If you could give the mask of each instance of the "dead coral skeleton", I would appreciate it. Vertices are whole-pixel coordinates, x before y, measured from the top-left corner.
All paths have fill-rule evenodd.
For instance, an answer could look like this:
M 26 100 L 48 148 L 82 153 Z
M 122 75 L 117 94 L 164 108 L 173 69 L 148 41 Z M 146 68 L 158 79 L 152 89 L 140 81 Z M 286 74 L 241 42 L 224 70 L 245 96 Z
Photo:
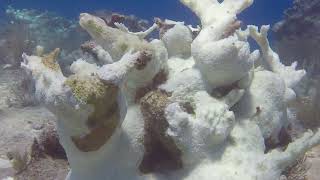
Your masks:
M 201 31 L 193 40 L 193 31 L 181 22 L 157 20 L 150 28 L 139 32 L 132 32 L 124 23 L 113 22 L 120 17 L 114 16 L 111 26 L 99 17 L 84 13 L 80 14 L 80 24 L 92 37 L 96 44 L 86 44 L 83 48 L 90 51 L 100 48 L 102 54 L 109 54 L 110 63 L 105 62 L 100 64 L 89 63 L 81 58 L 71 65 L 70 70 L 73 74 L 67 77 L 50 66 L 46 65 L 45 56 L 29 56 L 24 53 L 22 66 L 32 74 L 37 87 L 35 95 L 58 117 L 58 125 L 60 140 L 67 153 L 72 170 L 68 176 L 69 180 L 103 179 L 107 177 L 111 179 L 182 179 L 186 180 L 201 179 L 256 179 L 263 180 L 278 179 L 282 171 L 308 150 L 320 142 L 320 132 L 315 133 L 311 131 L 304 133 L 302 137 L 290 143 L 284 130 L 287 125 L 287 103 L 296 98 L 294 88 L 304 75 L 305 71 L 296 70 L 295 64 L 289 67 L 282 64 L 276 53 L 271 49 L 267 38 L 269 27 L 248 26 L 247 30 L 234 31 L 240 27 L 240 22 L 236 20 L 237 15 L 252 4 L 254 0 L 226 0 L 222 2 L 209 0 L 180 0 L 183 4 L 190 8 L 201 20 Z M 247 40 L 249 36 L 259 43 L 262 53 L 262 58 L 258 51 L 250 52 L 250 45 Z M 164 34 L 162 39 L 147 40 L 147 36 L 158 28 Z M 257 61 L 264 61 L 270 68 L 263 66 L 259 71 L 254 69 Z M 278 146 L 287 146 L 282 151 Z

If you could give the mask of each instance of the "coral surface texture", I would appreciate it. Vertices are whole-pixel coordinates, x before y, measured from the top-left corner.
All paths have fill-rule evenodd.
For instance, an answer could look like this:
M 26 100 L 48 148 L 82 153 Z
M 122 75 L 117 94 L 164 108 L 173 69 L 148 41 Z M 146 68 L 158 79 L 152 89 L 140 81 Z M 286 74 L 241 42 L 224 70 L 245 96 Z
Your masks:
M 286 141 L 283 137 L 290 127 L 291 119 L 288 115 L 288 105 L 296 99 L 300 83 L 307 73 L 303 70 L 297 70 L 297 63 L 287 66 L 282 64 L 278 55 L 270 46 L 267 38 L 270 27 L 266 25 L 259 27 L 251 25 L 242 30 L 236 16 L 252 5 L 253 0 L 179 0 L 197 15 L 202 24 L 195 28 L 182 22 L 156 19 L 151 27 L 140 32 L 133 32 L 114 17 L 114 22 L 108 23 L 102 18 L 86 13 L 80 15 L 79 25 L 92 37 L 92 42 L 83 46 L 92 50 L 100 61 L 96 64 L 82 57 L 70 65 L 70 74 L 65 74 L 57 60 L 60 49 L 56 49 L 47 54 L 43 53 L 43 48 L 38 45 L 36 55 L 24 54 L 21 65 L 32 78 L 35 98 L 47 107 L 57 118 L 57 131 L 62 145 L 65 150 L 71 168 L 66 180 L 219 180 L 276 180 L 280 178 L 281 173 L 309 150 L 320 142 L 320 133 L 309 130 L 293 141 Z M 259 45 L 259 50 L 250 50 L 249 37 Z M 157 29 L 160 33 L 159 39 L 147 37 Z M 285 144 L 281 149 L 277 144 Z

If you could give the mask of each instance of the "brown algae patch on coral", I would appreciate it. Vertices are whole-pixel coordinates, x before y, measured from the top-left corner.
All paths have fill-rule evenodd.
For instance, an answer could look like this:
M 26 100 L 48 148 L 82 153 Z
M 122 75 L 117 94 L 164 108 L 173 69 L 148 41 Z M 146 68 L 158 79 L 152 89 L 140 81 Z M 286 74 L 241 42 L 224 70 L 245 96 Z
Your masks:
M 66 80 L 65 84 L 70 87 L 73 94 L 79 101 L 86 104 L 90 104 L 95 102 L 96 100 L 105 96 L 110 95 L 113 93 L 111 92 L 107 92 L 111 89 L 113 89 L 113 85 L 110 84 L 110 85 L 103 82 L 95 75 L 91 76 L 84 76 L 72 75 Z
M 152 58 L 152 53 L 148 51 L 142 51 L 138 59 L 136 60 L 135 65 L 136 69 L 138 70 L 142 70 L 147 66 L 148 62 L 150 62 Z
M 165 83 L 167 81 L 168 77 L 168 72 L 164 69 L 162 69 L 156 74 L 152 80 L 152 82 L 141 88 L 139 88 L 136 92 L 135 98 L 135 102 L 138 103 L 142 97 L 143 97 L 149 92 L 156 89 L 159 85 Z
M 84 152 L 95 151 L 105 144 L 112 135 L 119 123 L 120 116 L 119 107 L 117 100 L 119 89 L 118 87 L 112 84 L 103 81 L 96 76 L 95 75 L 91 76 L 81 77 L 83 76 L 72 75 L 67 79 L 66 84 L 70 87 L 73 94 L 79 101 L 83 103 L 92 105 L 94 109 L 93 113 L 90 114 L 88 118 L 87 125 L 91 131 L 89 133 L 84 135 L 71 137 L 73 141 L 77 148 Z
M 180 106 L 183 110 L 184 111 L 188 113 L 189 114 L 195 115 L 195 109 L 191 103 L 192 102 L 184 102 L 179 104 Z
M 42 59 L 42 63 L 47 67 L 55 71 L 60 71 L 60 67 L 58 63 L 57 64 L 57 59 L 59 55 L 60 51 L 59 47 L 58 49 L 57 47 L 55 50 L 50 53 L 43 56 Z
M 145 52 L 150 52 L 150 54 L 154 54 L 155 51 L 156 53 L 156 49 L 153 48 L 147 41 L 140 39 L 138 38 L 140 37 L 130 34 L 123 34 L 123 36 L 119 36 L 115 38 L 113 45 L 113 48 L 118 50 L 119 51 L 123 54 L 129 51 L 129 50 L 133 50 L 133 52 L 142 51 L 140 52 L 147 51 Z M 119 33 L 124 33 L 120 31 Z
M 112 115 L 112 116 L 108 118 L 109 121 L 103 125 L 97 127 L 92 129 L 89 133 L 82 136 L 72 136 L 71 138 L 73 142 L 80 151 L 87 152 L 96 151 L 100 149 L 108 140 L 112 135 L 115 129 L 117 128 L 119 115 L 115 114 Z
M 169 103 L 169 94 L 165 92 L 158 90 L 154 90 L 145 95 L 140 101 L 141 105 L 141 111 L 143 115 L 145 124 L 144 127 L 144 138 L 143 142 L 145 151 L 142 161 L 139 167 L 140 172 L 145 173 L 160 172 L 164 172 L 181 169 L 183 167 L 182 158 L 181 160 L 182 152 L 176 145 L 173 139 L 166 134 L 166 130 L 168 129 L 169 125 L 165 117 L 165 109 Z
M 99 25 L 92 20 L 89 20 L 87 23 L 88 28 L 90 28 L 94 34 L 95 33 L 97 35 L 102 35 L 104 31 L 102 26 Z

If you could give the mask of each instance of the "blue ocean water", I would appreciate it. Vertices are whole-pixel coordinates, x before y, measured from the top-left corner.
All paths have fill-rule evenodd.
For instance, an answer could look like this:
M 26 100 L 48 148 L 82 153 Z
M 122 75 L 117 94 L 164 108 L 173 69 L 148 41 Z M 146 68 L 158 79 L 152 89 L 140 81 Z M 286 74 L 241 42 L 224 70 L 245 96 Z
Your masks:
M 190 24 L 197 24 L 197 18 L 185 7 L 177 0 L 161 0 L 159 1 L 143 0 L 68 0 L 0 0 L 0 6 L 1 16 L 4 16 L 4 10 L 8 5 L 12 5 L 15 8 L 23 8 L 53 11 L 65 17 L 72 18 L 77 18 L 80 12 L 88 12 L 96 10 L 105 9 L 118 12 L 125 14 L 133 14 L 141 18 L 151 20 L 155 17 L 166 18 L 180 21 L 184 21 Z M 240 19 L 244 21 L 247 24 L 254 24 L 258 25 L 267 24 L 273 24 L 282 19 L 283 11 L 291 5 L 293 0 L 255 0 L 254 5 L 252 6 L 240 15 Z

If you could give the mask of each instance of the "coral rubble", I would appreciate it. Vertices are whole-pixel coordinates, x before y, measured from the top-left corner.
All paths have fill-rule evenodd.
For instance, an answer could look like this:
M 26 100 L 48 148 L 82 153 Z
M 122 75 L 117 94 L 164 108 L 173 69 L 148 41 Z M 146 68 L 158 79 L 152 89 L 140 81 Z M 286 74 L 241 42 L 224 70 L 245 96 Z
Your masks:
M 251 25 L 244 30 L 239 29 L 240 23 L 236 16 L 250 6 L 254 0 L 181 0 L 181 2 L 193 11 L 201 20 L 201 28 L 197 30 L 180 22 L 157 20 L 150 28 L 140 32 L 131 32 L 122 22 L 117 22 L 118 16 L 108 21 L 86 13 L 80 14 L 80 26 L 88 32 L 93 40 L 93 44 L 87 44 L 82 47 L 95 54 L 100 63 L 90 63 L 80 58 L 69 67 L 73 75 L 67 76 L 62 73 L 61 68 L 55 60 L 58 50 L 43 56 L 40 48 L 37 55 L 23 54 L 22 66 L 33 78 L 35 86 L 35 97 L 57 116 L 57 130 L 60 137 L 60 141 L 66 152 L 71 168 L 67 180 L 142 179 L 183 179 L 187 180 L 200 179 L 207 180 L 211 179 L 230 180 L 242 179 L 253 180 L 262 180 L 279 179 L 282 171 L 291 165 L 308 150 L 320 142 L 320 132 L 307 131 L 302 136 L 286 146 L 284 150 L 269 146 L 270 142 L 277 143 L 283 139 L 281 134 L 288 128 L 291 122 L 287 114 L 288 104 L 296 98 L 296 90 L 301 80 L 305 75 L 305 70 L 296 70 L 296 62 L 287 67 L 281 63 L 279 57 L 271 48 L 267 38 L 269 26 L 258 27 Z M 156 29 L 160 29 L 161 38 L 149 41 L 144 38 Z M 261 50 L 251 51 L 248 38 L 253 38 L 259 45 Z

